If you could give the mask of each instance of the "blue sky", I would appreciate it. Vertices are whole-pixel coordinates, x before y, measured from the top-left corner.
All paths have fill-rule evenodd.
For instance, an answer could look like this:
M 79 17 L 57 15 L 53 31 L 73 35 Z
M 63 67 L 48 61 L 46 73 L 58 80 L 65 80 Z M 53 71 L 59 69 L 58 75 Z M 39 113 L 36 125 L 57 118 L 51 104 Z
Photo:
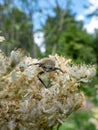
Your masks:
M 87 14 L 92 13 L 92 11 L 94 11 L 97 7 L 98 9 L 98 0 L 72 0 L 73 4 L 73 6 L 71 8 L 73 13 L 76 13 L 76 20 L 82 20 L 84 23 L 84 27 L 87 31 L 89 33 L 94 33 L 94 29 L 97 28 L 98 30 L 98 16 L 93 16 L 93 17 L 88 19 L 87 16 Z M 39 0 L 39 3 L 40 7 L 44 8 L 48 8 L 46 9 L 49 10 L 43 13 L 48 13 L 48 14 L 53 16 L 55 14 L 52 11 L 50 7 L 52 7 L 50 6 L 54 7 L 56 6 L 55 1 L 56 0 L 48 0 L 48 3 L 47 0 Z M 45 15 L 41 15 L 41 16 L 38 14 L 34 16 L 35 29 L 39 28 L 40 26 L 40 22 L 41 20 L 44 25 L 46 19 Z M 36 43 L 40 46 L 44 41 L 44 36 L 43 38 L 44 34 L 42 32 L 38 32 L 40 33 L 36 32 L 34 37 L 35 39 L 35 43 Z M 59 0 L 59 3 L 62 8 L 65 8 L 66 4 L 66 0 Z M 87 9 L 83 7 L 88 6 L 91 4 L 93 6 L 88 7 Z M 44 53 L 45 49 L 44 51 L 45 48 L 43 47 L 41 48 Z
M 89 4 L 88 0 L 73 0 L 74 5 L 73 10 L 77 12 L 78 13 L 83 13 L 84 11 L 84 6 L 90 5 Z
M 47 19 L 46 14 L 53 16 L 55 15 L 52 10 L 53 9 L 51 8 L 56 6 L 55 0 L 48 0 L 48 3 L 47 0 L 39 0 L 38 5 L 41 6 L 39 7 L 43 9 L 43 15 L 38 13 L 35 15 L 34 14 L 34 19 L 35 29 L 40 28 L 40 21 L 43 25 L 44 23 L 45 25 L 46 17 Z M 72 4 L 71 10 L 72 8 L 72 12 L 77 14 L 77 16 L 82 15 L 85 17 L 85 10 L 84 6 L 90 5 L 89 4 L 88 0 L 72 0 L 73 6 Z M 66 7 L 66 0 L 58 0 L 58 2 L 61 8 L 65 9 Z M 86 24 L 88 21 L 88 20 L 86 17 L 84 21 Z
M 98 16 L 93 16 L 93 17 L 89 19 L 86 17 L 88 13 L 89 13 L 93 12 L 97 7 L 98 9 L 98 0 L 72 0 L 73 6 L 71 8 L 73 13 L 76 13 L 76 20 L 82 20 L 84 24 L 84 28 L 86 29 L 88 33 L 94 33 L 94 29 L 97 28 L 98 30 Z M 46 18 L 47 20 L 47 15 L 54 16 L 55 14 L 53 12 L 53 7 L 57 6 L 56 5 L 55 1 L 57 0 L 38 0 L 38 4 L 34 6 L 34 0 L 32 0 L 33 2 L 29 4 L 32 8 L 32 4 L 35 8 L 39 7 L 41 8 L 43 13 L 35 13 L 37 14 L 33 15 L 33 18 L 34 30 L 40 29 L 41 27 L 40 23 L 45 24 Z M 44 36 L 43 32 L 38 32 L 34 34 L 35 43 L 37 43 L 40 47 L 44 41 Z M 26 12 L 26 8 L 25 7 L 21 7 L 21 1 L 19 0 L 13 0 L 13 1 L 16 5 L 18 7 L 24 11 Z M 66 1 L 68 0 L 58 0 L 60 6 L 64 9 L 66 6 Z M 90 4 L 93 5 L 88 8 L 89 9 L 84 8 L 84 6 L 89 6 Z M 44 52 L 45 47 L 42 47 L 42 48 Z M 3 0 L 0 0 L 0 2 L 1 4 Z M 10 3 L 10 6 L 12 6 L 12 3 Z M 27 0 L 29 1 L 31 0 Z
M 91 17 L 93 18 L 87 18 L 87 14 L 91 13 L 97 8 L 98 10 L 98 0 L 72 0 L 72 4 L 73 4 L 71 7 L 72 13 L 76 13 L 76 20 L 82 20 L 84 24 L 84 28 L 89 32 L 87 33 L 94 33 L 94 29 L 97 28 L 98 30 L 98 15 L 97 17 L 95 16 Z M 38 5 L 42 8 L 43 12 L 43 14 L 38 14 L 38 13 L 34 15 L 33 19 L 34 17 L 34 20 L 35 30 L 39 28 L 40 28 L 40 21 L 43 24 L 45 24 L 46 18 L 47 20 L 46 14 L 53 16 L 56 15 L 53 12 L 52 7 L 55 7 L 56 5 L 55 0 L 39 0 Z M 68 0 L 58 0 L 58 2 L 61 8 L 62 7 L 63 9 L 66 8 L 66 1 Z M 85 6 L 88 6 L 88 8 L 85 8 Z M 91 6 L 88 5 L 93 5 Z
M 98 0 L 71 0 L 73 4 L 73 6 L 71 8 L 72 12 L 77 14 L 76 16 L 76 20 L 82 20 L 84 23 L 84 28 L 86 28 L 89 33 L 93 33 L 95 28 L 97 28 L 98 30 L 98 15 L 97 17 L 93 16 L 93 17 L 89 19 L 86 17 L 89 12 L 91 13 L 94 9 L 98 8 Z M 54 16 L 55 14 L 53 12 L 53 7 L 57 6 L 56 5 L 55 1 L 57 0 L 38 0 L 38 4 L 36 5 L 34 5 L 34 0 L 32 0 L 32 3 L 31 2 L 30 0 L 28 0 L 30 4 L 29 4 L 31 7 L 32 9 L 32 5 L 36 8 L 39 7 L 41 8 L 43 13 L 37 13 L 33 15 L 33 18 L 34 30 L 40 29 L 41 27 L 40 23 L 43 24 L 45 24 L 46 18 L 47 20 L 47 15 L 49 15 Z M 13 1 L 9 3 L 11 7 L 12 5 L 13 7 L 12 2 L 16 4 L 15 5 L 21 9 L 26 12 L 26 8 L 25 7 L 21 7 L 21 1 L 19 0 L 13 0 Z M 58 0 L 59 5 L 64 9 L 65 7 L 66 9 L 66 2 L 69 0 Z M 91 4 L 92 6 L 87 9 L 83 7 L 86 6 L 87 6 Z M 0 2 L 1 4 L 3 0 L 0 0 Z

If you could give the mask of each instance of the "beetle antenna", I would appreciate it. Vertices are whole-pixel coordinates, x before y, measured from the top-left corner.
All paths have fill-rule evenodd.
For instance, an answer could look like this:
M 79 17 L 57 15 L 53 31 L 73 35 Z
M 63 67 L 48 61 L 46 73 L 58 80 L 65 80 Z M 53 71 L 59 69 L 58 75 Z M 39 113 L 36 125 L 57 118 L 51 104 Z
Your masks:
M 40 63 L 36 63 L 32 64 L 29 64 L 28 67 L 34 65 L 40 65 Z

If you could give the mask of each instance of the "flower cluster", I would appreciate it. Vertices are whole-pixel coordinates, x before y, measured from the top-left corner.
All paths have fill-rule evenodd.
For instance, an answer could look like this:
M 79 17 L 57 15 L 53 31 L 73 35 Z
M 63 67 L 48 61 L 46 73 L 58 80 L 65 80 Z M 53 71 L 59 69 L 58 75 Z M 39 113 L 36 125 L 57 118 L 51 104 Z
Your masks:
M 56 55 L 52 56 L 51 54 L 48 58 L 55 62 L 55 66 L 63 70 L 63 74 L 59 71 L 45 72 L 45 73 L 41 75 L 41 78 L 47 85 L 49 81 L 49 87 L 46 88 L 40 81 L 37 76 L 39 72 L 43 70 L 42 68 L 36 65 L 29 66 L 27 65 L 34 64 L 40 62 L 40 60 L 36 59 L 31 59 L 33 58 L 27 56 L 20 50 L 13 50 L 10 55 L 11 56 L 7 57 L 0 51 L 0 129 L 3 130 L 9 129 L 10 130 L 17 130 L 15 129 L 24 130 L 50 130 L 55 126 L 53 125 L 58 125 L 62 124 L 65 119 L 73 112 L 79 109 L 84 103 L 84 95 L 83 93 L 78 91 L 79 85 L 80 87 L 81 82 L 87 83 L 88 82 L 93 78 L 96 73 L 96 71 L 95 66 L 77 65 L 73 64 L 70 59 L 66 59 L 63 57 Z

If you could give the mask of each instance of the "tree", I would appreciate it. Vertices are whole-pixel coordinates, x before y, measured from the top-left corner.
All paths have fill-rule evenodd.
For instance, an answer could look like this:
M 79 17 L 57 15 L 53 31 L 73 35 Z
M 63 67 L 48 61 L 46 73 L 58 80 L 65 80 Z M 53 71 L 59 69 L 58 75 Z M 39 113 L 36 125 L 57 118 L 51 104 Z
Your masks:
M 94 35 L 93 39 L 94 37 L 94 46 L 93 46 L 96 58 L 97 70 L 98 70 L 98 29 L 96 29 Z M 97 72 L 97 77 L 98 75 L 98 71 Z
M 39 52 L 39 48 L 38 47 L 34 42 L 33 28 L 32 17 L 29 16 L 24 12 L 14 5 L 13 4 L 15 3 L 12 3 L 13 6 L 11 9 L 10 5 L 11 3 L 7 3 L 6 0 L 5 0 L 3 5 L 0 5 L 0 19 L 1 23 L 0 21 L 1 30 L 6 39 L 5 43 L 4 44 L 0 44 L 0 47 L 4 50 L 6 54 L 9 54 L 10 51 L 15 48 L 22 48 L 26 51 L 30 53 L 33 57 L 36 57 L 37 56 L 37 52 Z M 8 1 L 11 2 L 10 0 Z M 35 54 L 36 52 L 36 56 Z
M 46 25 L 44 27 L 45 40 L 46 50 L 46 55 L 49 54 L 58 53 L 58 54 L 73 58 L 76 62 L 85 61 L 87 63 L 93 62 L 95 61 L 93 48 L 92 47 L 93 43 L 92 36 L 88 34 L 87 33 L 84 29 L 83 31 L 83 27 L 81 22 L 76 22 L 74 17 L 76 16 L 70 12 L 72 11 L 69 9 L 64 10 L 57 6 L 55 9 L 55 17 L 48 17 L 47 22 L 46 20 Z

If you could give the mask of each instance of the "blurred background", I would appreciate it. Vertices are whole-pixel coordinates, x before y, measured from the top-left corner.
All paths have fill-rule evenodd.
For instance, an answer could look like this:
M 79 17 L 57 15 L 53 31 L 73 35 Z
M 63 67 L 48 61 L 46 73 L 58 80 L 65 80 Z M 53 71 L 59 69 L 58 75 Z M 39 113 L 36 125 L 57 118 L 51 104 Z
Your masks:
M 50 54 L 58 54 L 66 57 L 67 58 L 72 58 L 73 62 L 78 63 L 95 64 L 98 70 L 98 0 L 42 0 L 0 0 L 0 36 L 5 36 L 5 41 L 0 43 L 0 49 L 4 51 L 6 55 L 10 54 L 11 50 L 21 48 L 28 54 L 29 54 L 34 58 L 41 58 L 49 55 Z M 86 85 L 82 84 L 80 88 L 85 94 L 86 102 L 86 106 L 74 114 L 69 117 L 61 127 L 60 130 L 98 130 L 98 71 L 96 75 L 96 76 L 90 84 Z

